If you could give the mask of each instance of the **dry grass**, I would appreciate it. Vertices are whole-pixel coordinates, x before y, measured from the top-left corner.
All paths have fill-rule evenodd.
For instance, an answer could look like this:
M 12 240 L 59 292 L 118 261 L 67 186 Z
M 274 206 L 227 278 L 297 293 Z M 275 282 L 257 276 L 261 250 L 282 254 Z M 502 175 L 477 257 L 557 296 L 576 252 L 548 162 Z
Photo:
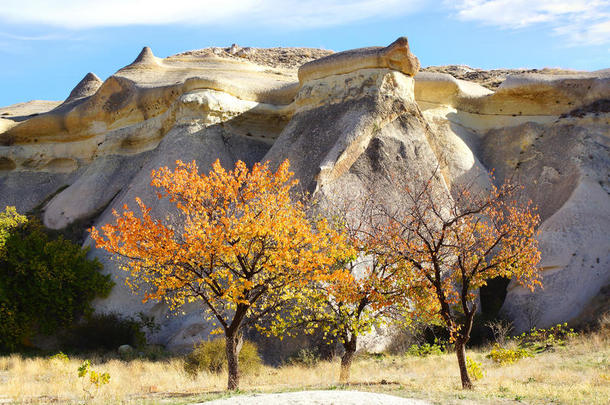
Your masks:
M 471 351 L 468 355 L 481 363 L 486 374 L 473 391 L 461 391 L 455 357 L 451 354 L 424 358 L 400 356 L 362 357 L 355 361 L 352 372 L 352 385 L 347 388 L 387 393 L 430 400 L 437 403 L 469 403 L 569 403 L 610 404 L 610 338 L 607 330 L 574 339 L 568 347 L 542 353 L 533 358 L 523 359 L 512 365 L 498 366 L 485 357 L 486 351 Z M 224 396 L 225 375 L 200 374 L 195 380 L 184 373 L 181 359 L 177 358 L 163 361 L 134 360 L 127 362 L 92 358 L 93 368 L 101 372 L 110 372 L 111 383 L 100 388 L 92 403 L 188 403 Z M 0 401 L 33 402 L 81 402 L 86 397 L 76 371 L 83 359 L 71 359 L 67 362 L 42 358 L 27 358 L 17 355 L 0 357 Z M 316 367 L 288 366 L 277 368 L 265 367 L 257 375 L 243 376 L 242 391 L 273 392 L 312 389 L 343 389 L 338 384 L 338 362 L 320 362 Z

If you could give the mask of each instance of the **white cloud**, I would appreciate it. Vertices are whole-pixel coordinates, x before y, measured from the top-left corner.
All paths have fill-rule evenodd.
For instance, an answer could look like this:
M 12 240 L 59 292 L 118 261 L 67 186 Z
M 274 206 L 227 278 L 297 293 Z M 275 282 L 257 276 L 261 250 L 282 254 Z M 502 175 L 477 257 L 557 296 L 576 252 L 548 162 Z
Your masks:
M 553 34 L 566 38 L 568 45 L 595 45 L 610 43 L 610 0 L 457 0 L 449 1 L 445 0 L 445 5 L 455 10 L 458 19 L 466 21 L 472 21 L 508 29 L 520 28 L 535 25 L 543 25 L 548 27 Z
M 4 32 L 0 32 L 0 38 L 3 38 L 11 40 L 20 41 L 45 41 L 66 40 L 70 40 L 74 38 L 66 35 L 60 34 L 54 34 L 32 35 L 17 35 L 9 33 Z
M 373 17 L 384 17 L 408 14 L 416 10 L 423 0 L 359 0 L 353 1 L 339 0 L 156 0 L 31 0 L 3 0 L 0 10 L 0 19 L 15 23 L 33 23 L 73 29 L 141 24 L 169 24 L 180 23 L 206 25 L 234 23 L 257 25 L 272 24 L 280 26 L 296 28 L 307 28 L 343 24 Z
M 0 21 L 71 29 L 81 29 L 112 26 L 177 24 L 255 27 L 270 26 L 292 29 L 312 28 L 339 25 L 374 18 L 385 18 L 417 13 L 423 10 L 432 10 L 450 13 L 459 20 L 476 22 L 505 29 L 517 29 L 530 26 L 542 26 L 563 40 L 566 45 L 597 45 L 610 43 L 610 0 L 445 0 L 440 3 L 429 0 L 2 0 L 0 7 Z M 40 40 L 44 37 L 24 36 L 19 40 Z

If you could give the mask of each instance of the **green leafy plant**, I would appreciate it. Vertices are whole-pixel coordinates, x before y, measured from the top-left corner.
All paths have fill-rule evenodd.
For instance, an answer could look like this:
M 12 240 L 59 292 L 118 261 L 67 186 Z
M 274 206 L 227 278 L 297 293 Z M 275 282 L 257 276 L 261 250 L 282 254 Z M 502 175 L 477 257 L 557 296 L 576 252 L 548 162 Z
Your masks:
M 577 335 L 574 330 L 567 327 L 567 323 L 562 323 L 546 329 L 533 328 L 532 330 L 523 333 L 510 339 L 515 347 L 504 347 L 498 343 L 494 344 L 493 348 L 486 357 L 501 365 L 511 364 L 523 358 L 531 357 L 535 354 L 560 346 L 565 346 L 566 342 Z
M 491 351 L 486 357 L 489 358 L 496 363 L 503 365 L 510 364 L 514 363 L 519 360 L 526 357 L 532 357 L 532 354 L 527 350 L 519 347 L 514 349 L 501 347 L 499 344 L 495 344 Z
M 410 356 L 426 357 L 430 355 L 440 355 L 444 353 L 444 349 L 439 345 L 426 343 L 421 345 L 413 345 L 408 349 L 406 354 Z
M 565 346 L 566 342 L 578 334 L 572 329 L 568 327 L 567 323 L 562 323 L 546 329 L 540 329 L 534 328 L 528 332 L 525 332 L 519 335 L 514 338 L 519 347 L 527 349 L 535 353 L 544 351 L 559 346 Z
M 469 375 L 475 380 L 479 380 L 483 378 L 484 376 L 484 372 L 482 368 L 482 364 L 481 363 L 471 359 L 470 357 L 466 357 L 466 366 L 468 370 Z
M 56 361 L 60 362 L 65 363 L 69 362 L 69 358 L 67 355 L 60 351 L 60 352 L 56 354 L 49 357 L 50 360 L 52 361 Z
M 293 355 L 288 358 L 287 363 L 291 365 L 300 365 L 308 367 L 313 367 L 320 362 L 320 356 L 315 350 L 303 348 L 301 349 Z
M 437 338 L 435 338 L 433 344 L 427 343 L 427 342 L 423 344 L 411 345 L 406 352 L 407 355 L 411 356 L 426 357 L 430 355 L 439 355 L 443 354 L 447 352 L 448 343 Z
M 194 349 L 190 354 L 186 356 L 184 363 L 184 370 L 190 375 L 195 376 L 202 371 L 206 371 L 212 373 L 219 373 L 226 370 L 227 363 L 225 343 L 223 339 L 217 339 L 209 341 L 202 341 L 196 345 Z M 254 373 L 261 368 L 262 362 L 255 344 L 248 341 L 244 341 L 238 357 L 239 364 L 241 372 L 247 374 Z
M 91 302 L 95 297 L 108 295 L 113 285 L 110 276 L 100 274 L 102 266 L 97 260 L 90 260 L 86 257 L 87 250 L 61 237 L 54 239 L 50 238 L 38 220 L 34 219 L 25 220 L 12 207 L 7 207 L 0 215 L 0 317 L 0 350 L 13 350 L 22 345 L 28 345 L 31 337 L 38 333 L 50 334 L 61 328 L 69 325 L 80 316 L 92 312 Z
M 19 227 L 27 223 L 27 217 L 23 215 L 19 214 L 14 206 L 7 206 L 3 212 L 0 212 L 0 259 L 5 252 L 5 247 L 6 242 L 10 237 L 13 231 Z
M 110 374 L 106 372 L 102 373 L 91 368 L 91 364 L 90 360 L 85 360 L 82 364 L 78 369 L 78 377 L 83 379 L 83 391 L 87 394 L 90 399 L 94 397 L 98 392 L 101 386 L 108 384 L 110 381 Z

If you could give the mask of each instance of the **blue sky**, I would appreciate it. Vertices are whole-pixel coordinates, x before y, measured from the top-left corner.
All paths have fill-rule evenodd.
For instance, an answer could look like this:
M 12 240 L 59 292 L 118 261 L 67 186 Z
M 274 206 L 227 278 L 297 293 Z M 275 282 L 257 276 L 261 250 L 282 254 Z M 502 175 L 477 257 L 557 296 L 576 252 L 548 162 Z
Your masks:
M 151 47 L 156 55 L 162 57 L 188 50 L 214 46 L 229 46 L 233 43 L 257 47 L 293 46 L 320 47 L 337 51 L 373 45 L 385 46 L 402 34 L 409 38 L 412 50 L 424 65 L 464 64 L 479 68 L 522 67 L 559 67 L 583 70 L 610 68 L 610 0 L 357 0 L 353 1 L 337 0 L 214 0 L 1 0 L 0 5 L 0 106 L 36 99 L 63 100 L 86 73 L 91 71 L 104 79 L 133 60 L 145 44 Z

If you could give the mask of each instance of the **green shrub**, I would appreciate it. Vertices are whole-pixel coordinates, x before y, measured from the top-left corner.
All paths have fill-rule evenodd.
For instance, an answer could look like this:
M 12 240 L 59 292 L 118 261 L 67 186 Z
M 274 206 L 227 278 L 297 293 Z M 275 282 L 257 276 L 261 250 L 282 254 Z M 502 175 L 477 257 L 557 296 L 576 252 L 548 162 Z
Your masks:
M 37 220 L 31 219 L 24 222 L 17 217 L 16 211 L 8 207 L 0 216 L 0 313 L 2 321 L 0 325 L 0 350 L 13 350 L 23 344 L 27 344 L 29 339 L 37 333 L 50 334 L 70 324 L 81 315 L 92 312 L 91 301 L 97 296 L 106 296 L 111 290 L 113 283 L 108 275 L 100 275 L 101 265 L 97 260 L 87 260 L 87 250 L 63 238 L 51 239 Z
M 528 332 L 525 332 L 515 337 L 514 339 L 519 346 L 534 352 L 540 352 L 556 346 L 564 346 L 568 340 L 576 336 L 578 334 L 572 329 L 568 329 L 567 323 L 562 323 L 546 329 L 540 329 L 534 328 Z
M 54 361 L 66 363 L 69 362 L 69 357 L 64 353 L 60 351 L 61 352 L 56 353 L 56 354 L 49 357 L 49 360 Z
M 435 343 L 432 344 L 428 343 L 410 346 L 406 353 L 407 355 L 411 356 L 426 357 L 430 355 L 440 355 L 446 352 L 446 345 L 441 341 L 435 339 Z
M 146 342 L 145 334 L 142 329 L 143 323 L 130 317 L 123 317 L 115 313 L 106 313 L 104 314 L 95 314 L 88 316 L 80 322 L 69 329 L 63 339 L 64 346 L 72 350 L 82 351 L 111 350 L 115 350 L 120 346 L 126 344 L 135 347 L 143 346 Z
M 526 349 L 520 348 L 513 349 L 501 347 L 499 344 L 495 344 L 491 351 L 487 356 L 489 358 L 496 363 L 503 365 L 507 364 L 511 364 L 523 358 L 533 356 Z
M 209 341 L 202 341 L 195 346 L 194 351 L 185 357 L 184 368 L 186 372 L 194 376 L 201 371 L 206 371 L 212 373 L 219 373 L 227 369 L 227 360 L 224 339 L 217 339 Z M 255 344 L 245 340 L 238 356 L 239 366 L 241 374 L 249 374 L 257 372 L 262 365 L 262 362 Z
M 11 206 L 7 206 L 3 212 L 0 212 L 0 259 L 3 257 L 6 251 L 5 246 L 6 242 L 11 236 L 14 231 L 28 222 L 27 217 L 18 213 L 15 208 Z
M 102 373 L 98 371 L 91 368 L 91 362 L 87 358 L 83 363 L 77 370 L 79 378 L 83 379 L 83 383 L 82 388 L 87 395 L 89 399 L 93 399 L 94 397 L 102 386 L 108 384 L 110 381 L 110 374 L 106 372 Z
M 320 361 L 320 355 L 316 350 L 304 348 L 298 351 L 292 355 L 287 359 L 287 363 L 291 365 L 298 365 L 308 367 L 313 367 L 317 365 Z
M 484 373 L 482 369 L 482 365 L 481 363 L 471 359 L 472 358 L 468 357 L 466 359 L 466 365 L 468 372 L 469 376 L 474 380 L 479 380 L 483 378 L 484 377 Z
M 567 329 L 567 323 L 563 323 L 546 329 L 540 329 L 534 328 L 528 332 L 525 332 L 508 340 L 509 342 L 513 342 L 513 347 L 504 347 L 497 342 L 486 357 L 497 363 L 502 365 L 514 363 L 519 360 L 526 357 L 533 357 L 533 355 L 553 348 L 557 346 L 564 346 L 568 339 L 575 337 L 577 335 L 573 329 Z

